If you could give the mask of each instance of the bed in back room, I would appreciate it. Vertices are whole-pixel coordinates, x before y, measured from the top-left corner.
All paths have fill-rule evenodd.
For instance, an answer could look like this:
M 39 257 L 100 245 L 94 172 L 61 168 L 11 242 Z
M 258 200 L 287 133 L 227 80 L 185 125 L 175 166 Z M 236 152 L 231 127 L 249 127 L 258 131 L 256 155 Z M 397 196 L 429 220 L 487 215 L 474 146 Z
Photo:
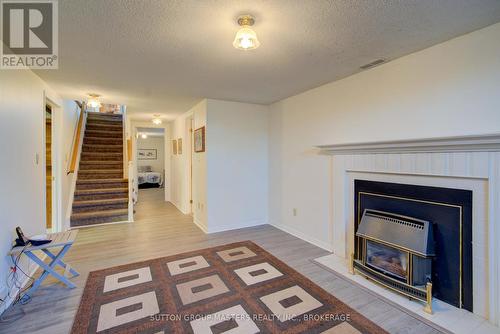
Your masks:
M 144 188 L 161 187 L 163 184 L 163 175 L 162 173 L 153 171 L 151 166 L 138 166 L 138 182 L 139 188 Z

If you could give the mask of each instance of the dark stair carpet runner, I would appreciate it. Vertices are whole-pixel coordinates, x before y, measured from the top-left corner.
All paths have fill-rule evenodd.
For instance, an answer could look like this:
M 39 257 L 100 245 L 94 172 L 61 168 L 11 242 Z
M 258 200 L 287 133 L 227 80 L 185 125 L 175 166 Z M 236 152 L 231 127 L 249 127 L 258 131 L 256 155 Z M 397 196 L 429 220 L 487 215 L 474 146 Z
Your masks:
M 128 221 L 128 180 L 123 178 L 123 125 L 122 115 L 92 113 L 88 113 L 80 161 L 71 217 L 71 227 L 78 227 L 106 223 L 124 221 Z

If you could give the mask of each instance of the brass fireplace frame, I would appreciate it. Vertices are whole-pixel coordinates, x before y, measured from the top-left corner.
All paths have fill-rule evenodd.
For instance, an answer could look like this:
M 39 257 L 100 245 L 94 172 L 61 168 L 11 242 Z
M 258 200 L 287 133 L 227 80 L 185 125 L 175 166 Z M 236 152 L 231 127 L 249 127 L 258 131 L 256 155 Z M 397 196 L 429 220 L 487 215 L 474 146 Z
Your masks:
M 356 272 L 366 277 L 374 280 L 378 283 L 390 289 L 407 296 L 410 298 L 419 300 L 425 303 L 424 311 L 432 314 L 432 283 L 428 282 L 424 290 L 408 284 L 411 273 L 410 266 L 413 261 L 412 259 L 411 252 L 396 245 L 392 245 L 380 240 L 372 240 L 374 241 L 407 252 L 408 254 L 409 268 L 408 266 L 409 273 L 408 278 L 406 283 L 392 279 L 394 281 L 405 286 L 410 289 L 415 290 L 415 294 L 406 293 L 394 287 L 390 286 L 390 284 L 384 283 L 382 279 L 376 279 L 370 271 L 377 273 L 376 271 L 366 266 L 365 260 L 366 258 L 366 242 L 367 238 L 364 238 L 354 235 L 355 253 L 351 253 L 350 266 L 350 271 L 353 275 Z M 380 194 L 360 191 L 358 194 L 357 205 L 357 223 L 355 227 L 359 226 L 361 219 L 361 195 L 373 196 L 397 199 L 454 208 L 459 210 L 459 244 L 459 252 L 460 256 L 459 263 L 459 304 L 462 309 L 463 303 L 463 295 L 462 297 L 463 281 L 463 206 L 439 202 L 414 199 L 405 197 Z M 361 252 L 361 242 L 363 242 L 363 252 Z

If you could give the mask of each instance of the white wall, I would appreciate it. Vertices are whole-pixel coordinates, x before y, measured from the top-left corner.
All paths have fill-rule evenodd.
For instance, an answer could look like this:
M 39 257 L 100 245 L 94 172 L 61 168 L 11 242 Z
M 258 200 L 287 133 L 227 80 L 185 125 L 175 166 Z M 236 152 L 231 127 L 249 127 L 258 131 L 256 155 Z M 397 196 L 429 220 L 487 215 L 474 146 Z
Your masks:
M 206 150 L 203 152 L 193 153 L 193 167 L 192 165 L 193 173 L 192 179 L 193 185 L 193 221 L 203 230 L 208 231 L 207 206 L 207 154 L 208 147 L 206 144 Z M 189 112 L 193 115 L 194 130 L 204 126 L 206 127 L 206 131 L 208 131 L 207 120 L 207 100 L 203 100 L 192 108 Z
M 149 136 L 145 139 L 140 138 L 142 137 L 137 138 L 137 150 L 142 149 L 156 149 L 157 153 L 157 159 L 153 160 L 138 160 L 137 163 L 138 167 L 141 166 L 151 166 L 153 172 L 163 173 L 165 168 L 165 161 L 164 157 L 165 147 L 165 142 L 164 135 L 157 137 Z
M 267 223 L 268 217 L 268 106 L 208 99 L 207 118 L 207 187 L 208 231 L 212 232 L 258 225 Z
M 48 88 L 40 78 L 30 71 L 26 70 L 0 71 L 0 153 L 1 161 L 0 184 L 2 188 L 0 195 L 0 298 L 5 298 L 6 290 L 6 280 L 11 262 L 7 254 L 11 247 L 14 237 L 15 226 L 20 226 L 27 236 L 44 232 L 46 227 L 45 218 L 45 181 L 44 142 L 45 120 L 45 96 L 61 107 L 63 101 Z M 30 272 L 32 268 L 25 259 L 21 265 L 25 271 Z M 0 306 L 0 314 L 3 310 L 5 304 Z
M 193 153 L 193 218 L 195 223 L 207 233 L 258 225 L 268 223 L 268 106 L 209 99 L 205 99 L 175 120 L 172 126 L 173 138 L 183 138 L 183 155 L 172 155 L 173 183 L 172 202 L 184 213 L 189 213 L 189 185 L 189 119 L 194 120 L 193 130 L 206 125 L 206 152 Z
M 329 232 L 328 228 L 331 217 L 331 179 L 328 158 L 317 155 L 314 145 L 356 142 L 371 142 L 383 140 L 435 137 L 500 132 L 500 23 L 404 57 L 378 67 L 288 98 L 271 105 L 270 138 L 270 197 L 270 219 L 273 224 L 328 249 Z M 297 209 L 297 215 L 293 216 L 293 208 Z

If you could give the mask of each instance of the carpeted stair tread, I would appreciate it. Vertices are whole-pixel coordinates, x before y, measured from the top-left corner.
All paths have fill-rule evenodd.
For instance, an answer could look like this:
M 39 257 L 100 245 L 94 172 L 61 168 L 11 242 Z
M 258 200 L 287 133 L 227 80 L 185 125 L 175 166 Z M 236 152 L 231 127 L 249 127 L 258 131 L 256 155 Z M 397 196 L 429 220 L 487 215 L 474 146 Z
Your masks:
M 73 205 L 80 206 L 103 205 L 113 204 L 124 203 L 128 203 L 128 198 L 115 198 L 113 199 L 108 199 L 88 200 L 81 200 L 75 201 L 74 200 Z
M 77 200 L 102 200 L 109 199 L 124 198 L 128 198 L 128 190 L 127 192 L 117 193 L 112 193 L 90 194 L 86 194 L 76 195 L 74 199 Z M 96 208 L 98 207 L 93 207 Z
M 91 219 L 80 219 L 76 220 L 76 219 L 72 220 L 71 225 L 73 227 L 82 227 L 91 226 L 99 224 L 109 223 L 124 222 L 128 221 L 128 214 L 126 215 L 117 216 L 105 217 L 95 217 Z
M 76 213 L 71 215 L 71 219 L 74 220 L 82 220 L 89 219 L 104 218 L 118 216 L 123 216 L 128 215 L 128 209 L 119 209 L 115 210 L 107 210 L 88 212 Z
M 123 164 L 123 162 L 119 161 L 100 160 L 85 160 L 81 161 L 82 164 L 93 165 L 116 165 Z
M 123 151 L 123 145 L 102 145 L 88 144 L 84 144 L 83 147 L 83 152 L 115 152 L 119 152 Z
M 98 211 L 109 210 L 128 209 L 128 200 L 127 196 L 122 198 L 111 198 L 83 200 L 78 200 L 73 202 L 73 214 L 81 213 L 86 212 L 93 212 Z
M 127 179 L 119 178 L 113 179 L 109 178 L 111 179 L 90 179 L 78 180 L 77 182 L 77 186 L 80 185 L 98 184 L 115 183 L 128 183 L 128 181 Z
M 105 133 L 112 132 L 115 134 L 121 134 L 123 130 L 122 128 L 112 127 L 108 128 L 104 128 L 98 127 L 92 128 L 93 125 L 91 124 L 87 124 L 86 131 L 84 132 L 89 132 L 89 133 L 98 135 L 101 134 Z
M 123 127 L 122 122 L 115 122 L 103 123 L 95 122 L 91 120 L 90 119 L 87 123 L 87 126 L 92 126 L 98 128 L 108 128 L 117 129 L 121 131 Z
M 123 169 L 104 169 L 106 170 L 100 169 L 88 169 L 84 170 L 81 170 L 80 169 L 79 174 L 87 174 L 91 173 L 100 174 L 109 174 L 122 173 L 123 171 Z
M 121 144 L 88 144 L 84 143 L 82 148 L 91 149 L 107 148 L 116 149 L 123 149 L 123 145 Z
M 94 130 L 86 130 L 85 133 L 85 137 L 98 137 L 117 138 L 122 138 L 123 134 L 123 131 L 114 131 Z
M 123 161 L 123 152 L 94 152 L 88 151 L 90 152 L 82 152 L 81 157 L 81 161 L 84 161 L 88 159 L 91 160 L 98 160 L 119 161 Z
M 75 190 L 75 194 L 77 195 L 86 194 L 90 194 L 109 193 L 117 193 L 128 192 L 128 187 L 119 187 L 117 188 L 99 188 L 87 189 L 83 189 Z
M 122 138 L 120 138 L 121 136 L 117 138 L 111 137 L 106 137 L 98 136 L 94 137 L 90 136 L 86 136 L 84 139 L 84 141 L 90 141 L 94 140 L 102 142 L 114 142 L 119 140 Z
M 87 119 L 87 123 L 97 121 L 95 122 L 102 121 L 106 121 L 111 122 L 122 123 L 122 118 L 117 116 L 116 117 L 104 116 L 99 116 L 89 115 Z
M 82 171 L 80 171 L 80 173 L 78 177 L 82 179 L 100 179 L 117 178 L 121 177 L 123 173 L 122 172 L 118 173 L 102 173 L 98 174 L 86 173 L 88 174 L 82 173 L 86 171 L 84 170 Z
M 118 164 L 92 164 L 82 163 L 80 166 L 80 171 L 93 170 L 100 169 L 104 171 L 105 170 L 115 170 L 120 168 L 121 167 L 122 167 L 120 162 L 116 163 Z
M 123 124 L 121 121 L 117 121 L 93 120 L 88 120 L 86 124 L 86 130 L 90 127 L 94 127 L 96 129 L 94 130 L 112 129 L 115 131 L 123 130 Z
M 118 169 L 123 168 L 123 163 L 120 161 L 84 161 L 80 163 L 80 170 L 93 170 L 98 169 L 107 170 L 114 169 L 114 170 Z
M 89 115 L 87 119 L 87 122 L 91 121 L 94 122 L 112 122 L 116 124 L 119 123 L 121 124 L 122 122 L 122 118 L 120 117 L 94 117 L 93 115 Z
M 108 143 L 118 144 L 122 142 L 123 140 L 122 138 L 102 137 L 91 137 L 89 136 L 84 138 L 84 144 L 91 143 L 105 143 L 110 144 Z
M 117 118 L 122 119 L 122 115 L 120 114 L 102 113 L 89 112 L 88 114 L 88 118 Z
M 113 129 L 113 131 L 118 131 L 123 130 L 123 127 L 122 122 L 107 121 L 95 120 L 97 121 L 89 120 L 86 124 L 86 129 L 89 129 L 89 127 L 95 127 L 94 131 L 102 131 L 105 129 Z
M 83 144 L 84 148 L 112 148 L 123 149 L 123 145 L 121 144 Z
M 106 125 L 94 124 L 87 124 L 86 129 L 86 131 L 103 131 L 116 133 L 118 134 L 122 132 L 124 130 L 120 127 L 110 126 Z
M 114 170 L 116 170 L 117 167 L 121 167 L 120 166 L 112 165 L 89 165 L 84 164 L 80 165 L 80 171 L 82 172 L 90 170 L 95 170 L 98 168 L 103 171 L 114 171 L 111 173 L 115 173 Z
M 128 181 L 119 181 L 107 182 L 111 179 L 102 178 L 100 179 L 91 179 L 94 180 L 100 180 L 104 182 L 99 182 L 87 183 L 81 182 L 77 183 L 76 188 L 76 190 L 91 190 L 102 189 L 123 188 L 128 188 Z M 84 181 L 85 179 L 81 180 Z

